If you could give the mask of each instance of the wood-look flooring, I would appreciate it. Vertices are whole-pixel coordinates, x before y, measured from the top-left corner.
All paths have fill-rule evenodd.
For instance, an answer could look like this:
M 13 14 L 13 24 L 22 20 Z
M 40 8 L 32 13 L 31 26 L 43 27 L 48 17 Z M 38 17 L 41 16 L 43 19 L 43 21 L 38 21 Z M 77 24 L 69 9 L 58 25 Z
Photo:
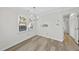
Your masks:
M 61 42 L 51 39 L 40 36 L 37 35 L 37 36 L 31 38 L 16 45 L 6 50 L 7 51 L 79 51 L 79 49 L 78 45 L 74 43 L 74 41 L 70 38 L 69 37 L 66 33 L 65 36 L 65 37 L 63 42 Z

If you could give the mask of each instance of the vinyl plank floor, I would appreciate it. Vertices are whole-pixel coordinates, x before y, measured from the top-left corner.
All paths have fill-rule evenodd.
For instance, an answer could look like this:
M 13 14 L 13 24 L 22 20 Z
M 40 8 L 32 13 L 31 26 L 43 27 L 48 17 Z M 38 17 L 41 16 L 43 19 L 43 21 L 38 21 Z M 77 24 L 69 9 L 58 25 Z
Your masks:
M 7 51 L 79 51 L 79 49 L 78 45 L 75 44 L 72 39 L 69 38 L 67 34 L 65 34 L 65 37 L 63 42 L 61 42 L 51 39 L 40 36 L 38 36 L 38 35 L 28 40 L 24 41 L 21 43 L 6 50 Z

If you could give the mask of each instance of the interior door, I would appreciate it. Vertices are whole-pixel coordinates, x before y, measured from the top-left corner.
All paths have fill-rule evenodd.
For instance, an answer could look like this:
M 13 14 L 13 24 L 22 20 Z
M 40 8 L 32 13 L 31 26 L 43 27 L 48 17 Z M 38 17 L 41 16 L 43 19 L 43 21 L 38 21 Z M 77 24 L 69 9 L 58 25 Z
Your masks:
M 69 34 L 69 15 L 65 15 L 67 16 L 64 16 L 64 32 Z
M 77 43 L 78 43 L 78 23 L 77 14 L 71 14 L 70 17 L 69 22 L 69 26 L 70 30 L 69 28 L 69 34 L 74 38 Z

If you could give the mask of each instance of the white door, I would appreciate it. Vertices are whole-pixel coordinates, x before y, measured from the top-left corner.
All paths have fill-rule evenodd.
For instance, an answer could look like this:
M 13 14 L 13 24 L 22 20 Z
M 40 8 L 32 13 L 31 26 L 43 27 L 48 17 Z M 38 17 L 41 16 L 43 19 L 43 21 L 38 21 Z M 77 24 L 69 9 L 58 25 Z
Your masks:
M 69 17 L 64 17 L 64 32 L 69 34 Z
M 70 30 L 69 28 L 69 33 L 75 40 L 77 44 L 78 42 L 78 23 L 77 14 L 73 13 L 75 14 L 71 14 L 70 17 L 69 22 L 69 26 Z

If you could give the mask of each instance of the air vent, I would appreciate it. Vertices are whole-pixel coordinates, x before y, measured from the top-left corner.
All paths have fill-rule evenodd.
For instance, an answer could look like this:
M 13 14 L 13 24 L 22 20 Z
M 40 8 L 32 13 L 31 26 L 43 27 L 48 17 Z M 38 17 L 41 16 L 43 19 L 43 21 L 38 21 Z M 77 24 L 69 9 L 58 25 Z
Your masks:
M 48 27 L 48 24 L 43 24 L 42 27 Z

